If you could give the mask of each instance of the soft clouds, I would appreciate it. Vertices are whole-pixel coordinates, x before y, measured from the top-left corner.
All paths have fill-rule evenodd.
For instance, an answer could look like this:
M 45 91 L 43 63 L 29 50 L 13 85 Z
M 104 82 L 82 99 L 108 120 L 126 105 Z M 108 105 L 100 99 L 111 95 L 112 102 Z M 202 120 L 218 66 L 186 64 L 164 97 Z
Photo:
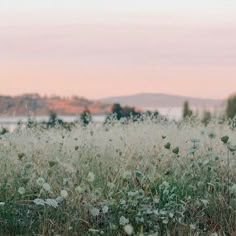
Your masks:
M 166 25 L 156 23 L 151 25 L 140 25 L 136 24 L 102 25 L 97 24 L 91 25 L 82 24 L 48 27 L 6 27 L 1 29 L 0 34 L 0 60 L 5 62 L 13 60 L 24 60 L 35 61 L 36 64 L 38 60 L 53 61 L 59 61 L 68 63 L 84 65 L 107 65 L 124 67 L 131 66 L 161 66 L 165 65 L 174 66 L 234 66 L 236 63 L 236 51 L 234 50 L 236 39 L 236 27 L 197 27 Z
M 208 97 L 225 97 L 232 92 L 236 85 L 235 73 L 236 55 L 235 47 L 236 37 L 236 5 L 235 1 L 211 0 L 189 1 L 130 0 L 112 1 L 104 0 L 98 1 L 92 0 L 84 1 L 44 0 L 40 1 L 22 0 L 1 0 L 0 5 L 0 80 L 1 84 L 0 93 L 10 93 L 37 92 L 50 94 L 55 93 L 63 95 L 76 94 L 93 98 L 102 96 L 126 94 L 140 92 L 163 92 Z M 212 88 L 210 91 L 206 84 L 211 84 Z

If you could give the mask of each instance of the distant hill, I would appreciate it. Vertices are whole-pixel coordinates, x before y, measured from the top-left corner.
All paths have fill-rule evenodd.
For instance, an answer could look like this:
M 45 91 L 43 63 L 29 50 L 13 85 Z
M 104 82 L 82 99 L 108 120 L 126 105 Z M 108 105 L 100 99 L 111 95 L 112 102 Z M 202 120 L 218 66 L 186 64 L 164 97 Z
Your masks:
M 217 107 L 223 104 L 224 100 L 209 99 L 205 99 L 189 97 L 173 95 L 163 94 L 141 93 L 143 94 L 137 94 L 128 96 L 112 97 L 101 99 L 102 102 L 107 103 L 120 103 L 121 105 L 125 105 L 137 107 L 145 109 L 146 108 L 155 108 L 157 109 L 161 107 L 182 107 L 185 100 L 189 101 L 190 105 L 194 107 L 199 108 Z
M 96 101 L 91 101 L 84 98 L 79 97 L 75 96 L 68 98 L 63 98 L 58 96 L 50 97 L 42 97 L 37 94 L 27 94 L 19 96 L 0 96 L 0 116 L 25 116 L 29 115 L 38 116 L 43 116 L 48 115 L 49 111 L 55 111 L 59 115 L 76 115 L 82 112 L 86 106 L 90 111 L 92 113 L 97 114 L 101 114 L 110 111 L 110 105 Z

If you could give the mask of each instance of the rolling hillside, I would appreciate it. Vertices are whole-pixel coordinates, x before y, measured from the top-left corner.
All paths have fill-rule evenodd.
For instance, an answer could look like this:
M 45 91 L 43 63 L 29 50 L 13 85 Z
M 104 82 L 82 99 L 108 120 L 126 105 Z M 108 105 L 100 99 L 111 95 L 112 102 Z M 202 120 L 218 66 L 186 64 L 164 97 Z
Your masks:
M 120 103 L 121 105 L 125 105 L 138 107 L 143 108 L 155 108 L 157 109 L 161 107 L 182 107 L 185 100 L 189 101 L 190 105 L 194 107 L 203 107 L 201 108 L 208 107 L 217 107 L 223 104 L 224 100 L 209 99 L 205 99 L 189 97 L 173 95 L 163 94 L 155 94 L 143 93 L 141 94 L 137 94 L 128 96 L 112 97 L 101 99 L 102 102 L 107 103 Z
M 91 101 L 84 98 L 73 96 L 75 97 L 63 98 L 57 96 L 51 97 L 42 97 L 37 94 L 26 94 L 19 96 L 0 96 L 0 116 L 28 116 L 26 115 L 41 116 L 48 115 L 48 112 L 52 110 L 56 112 L 59 115 L 76 115 L 82 112 L 86 106 L 90 110 L 92 114 L 101 114 L 110 111 L 110 105 L 96 101 Z

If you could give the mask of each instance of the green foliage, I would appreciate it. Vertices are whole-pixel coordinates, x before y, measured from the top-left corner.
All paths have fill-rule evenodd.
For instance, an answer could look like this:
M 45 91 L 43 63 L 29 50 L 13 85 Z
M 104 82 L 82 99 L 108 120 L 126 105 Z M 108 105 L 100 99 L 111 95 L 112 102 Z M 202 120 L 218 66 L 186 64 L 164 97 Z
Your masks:
M 212 118 L 211 112 L 209 111 L 204 111 L 202 121 L 202 123 L 206 126 L 209 124 Z
M 80 120 L 83 126 L 87 126 L 88 124 L 92 122 L 92 116 L 88 108 L 84 108 L 86 109 L 81 113 L 80 118 Z
M 130 107 L 126 106 L 122 107 L 120 104 L 116 103 L 112 105 L 111 114 L 108 115 L 105 123 L 110 120 L 114 118 L 114 117 L 118 120 L 125 119 L 129 120 L 136 121 L 141 117 L 141 113 L 136 111 L 134 107 Z
M 183 118 L 191 117 L 193 115 L 193 111 L 190 109 L 188 101 L 185 101 L 183 107 Z
M 0 235 L 103 235 L 107 236 L 126 235 L 232 235 L 236 228 L 236 172 L 234 163 L 236 138 L 233 130 L 225 123 L 220 125 L 212 122 L 207 127 L 200 122 L 196 123 L 184 122 L 176 123 L 164 121 L 157 123 L 148 118 L 144 120 L 131 121 L 125 126 L 116 120 L 112 125 L 96 125 L 92 123 L 87 129 L 76 124 L 71 130 L 63 129 L 56 125 L 45 130 L 39 125 L 33 128 L 24 128 L 2 136 L 0 142 L 0 171 L 2 175 L 0 179 Z M 53 115 L 52 120 L 56 121 L 58 116 Z
M 7 128 L 3 127 L 0 129 L 0 135 L 3 135 L 10 132 L 9 131 Z
M 28 128 L 33 128 L 37 126 L 38 125 L 37 121 L 30 117 L 29 117 L 27 121 L 26 126 Z
M 56 112 L 52 111 L 49 111 L 49 119 L 47 123 L 47 127 L 53 127 L 57 125 L 62 125 L 64 124 L 63 120 L 59 119 L 58 118 Z
M 226 114 L 228 118 L 233 119 L 236 115 L 236 95 L 235 95 L 233 96 L 232 96 L 228 98 L 227 103 Z

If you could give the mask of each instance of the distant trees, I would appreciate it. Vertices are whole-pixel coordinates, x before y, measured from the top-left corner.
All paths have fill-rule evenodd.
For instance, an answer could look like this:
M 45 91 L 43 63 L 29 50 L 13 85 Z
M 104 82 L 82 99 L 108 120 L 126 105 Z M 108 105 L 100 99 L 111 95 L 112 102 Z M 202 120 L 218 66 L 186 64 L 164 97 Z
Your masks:
M 206 111 L 203 112 L 202 123 L 206 126 L 209 124 L 212 118 L 212 116 L 211 112 L 206 110 Z
M 232 96 L 228 98 L 227 103 L 226 114 L 228 118 L 233 119 L 236 115 L 236 95 L 235 95 L 233 96 Z
M 190 109 L 188 101 L 185 101 L 183 107 L 183 118 L 190 117 L 193 115 L 193 111 Z
M 122 120 L 123 125 L 124 124 L 128 121 L 132 121 L 134 122 L 139 121 L 143 121 L 147 118 L 149 117 L 150 119 L 155 120 L 160 117 L 160 115 L 158 111 L 150 111 L 140 112 L 135 109 L 135 107 L 124 106 L 124 107 L 119 104 L 120 103 L 116 103 L 112 105 L 111 109 L 111 113 L 108 114 L 105 120 L 105 124 L 110 122 L 114 120 L 114 119 L 118 120 Z
M 116 104 L 113 104 L 111 111 L 113 117 L 114 115 L 116 119 L 119 120 L 123 118 L 130 119 L 134 120 L 133 121 L 138 119 L 141 115 L 142 114 L 134 109 L 136 108 L 127 106 L 122 107 L 119 103 L 114 103 Z
M 47 127 L 53 127 L 58 124 L 61 125 L 65 124 L 64 123 L 63 120 L 59 119 L 57 116 L 56 112 L 52 111 L 49 111 L 49 119 L 47 123 Z
M 10 132 L 9 131 L 7 128 L 3 127 L 0 129 L 0 135 L 3 135 Z
M 115 105 L 114 103 L 111 109 L 111 113 L 115 115 L 118 121 L 119 120 L 123 117 L 123 109 L 119 103 L 115 103 Z
M 80 120 L 83 126 L 87 126 L 88 124 L 92 122 L 92 116 L 88 108 L 86 106 L 83 112 L 82 112 L 80 116 Z

